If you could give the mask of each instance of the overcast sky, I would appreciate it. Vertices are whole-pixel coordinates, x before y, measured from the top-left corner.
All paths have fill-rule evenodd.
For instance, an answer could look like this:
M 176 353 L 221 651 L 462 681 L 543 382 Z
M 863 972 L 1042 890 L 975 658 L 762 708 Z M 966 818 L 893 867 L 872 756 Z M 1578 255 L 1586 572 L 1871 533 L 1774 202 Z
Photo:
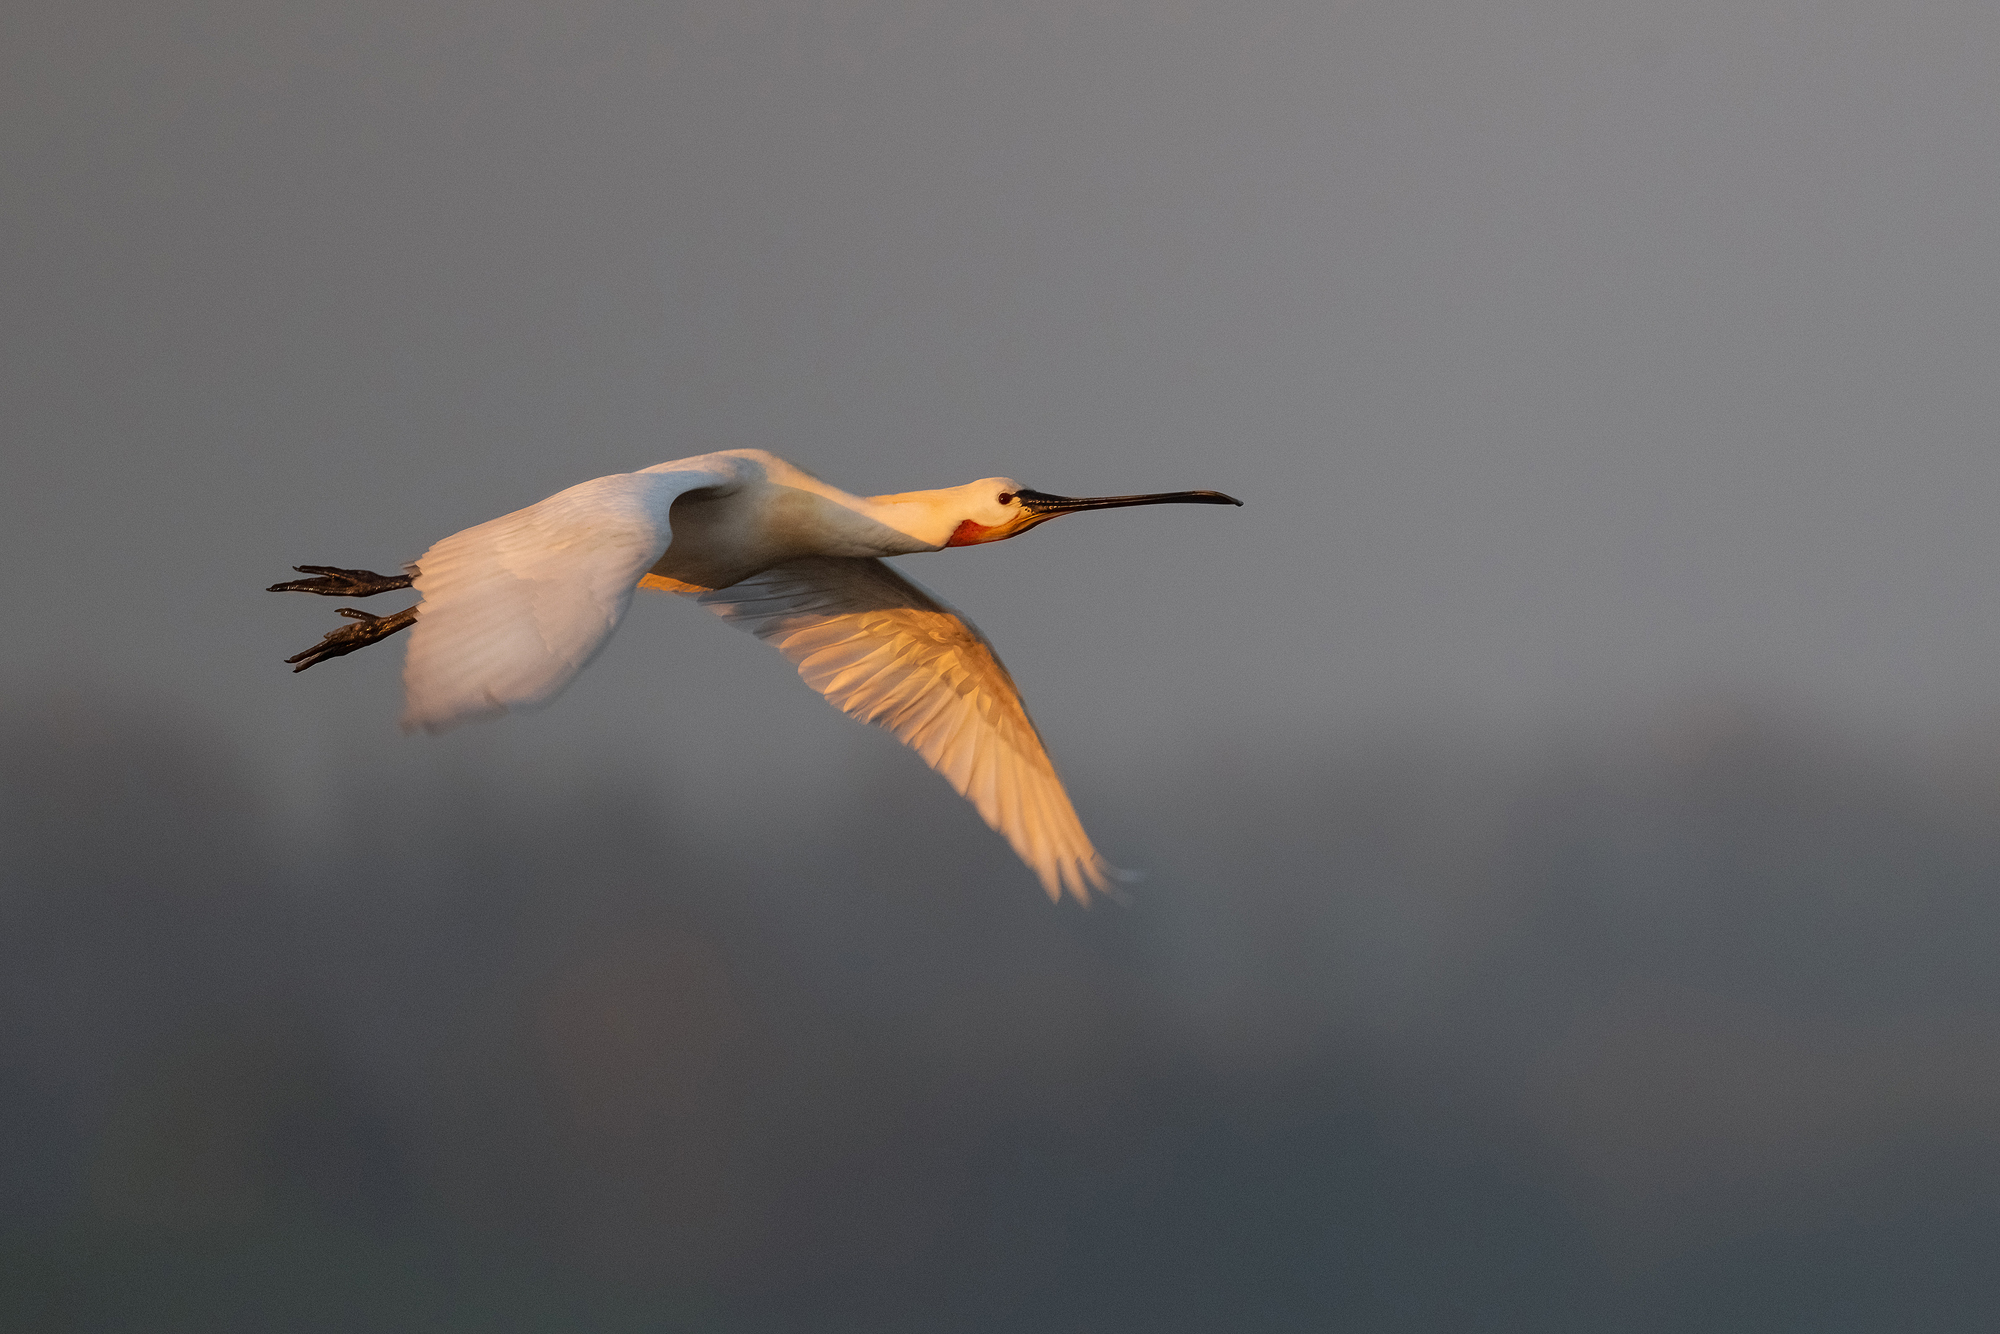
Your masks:
M 2000 171 L 2000 11 L 1977 3 L 1160 3 L 98 4 L 11 6 L 0 41 L 4 302 L 6 688 L 146 691 L 234 728 L 289 791 L 351 751 L 672 752 L 716 775 L 764 769 L 781 742 L 802 776 L 835 773 L 858 742 L 766 649 L 670 599 L 645 599 L 604 659 L 549 713 L 494 738 L 398 739 L 395 646 L 292 677 L 277 662 L 332 626 L 333 602 L 262 594 L 294 562 L 393 568 L 441 536 L 589 477 L 726 446 L 765 446 L 863 494 L 1005 475 L 1071 495 L 1212 486 L 1245 498 L 1245 510 L 1163 509 L 1078 516 L 1013 544 L 904 562 L 992 634 L 1072 773 L 1231 732 L 1340 732 L 1434 716 L 1511 720 L 1644 711 L 1714 690 L 1777 693 L 1867 727 L 1925 731 L 1989 719 L 2000 696 Z

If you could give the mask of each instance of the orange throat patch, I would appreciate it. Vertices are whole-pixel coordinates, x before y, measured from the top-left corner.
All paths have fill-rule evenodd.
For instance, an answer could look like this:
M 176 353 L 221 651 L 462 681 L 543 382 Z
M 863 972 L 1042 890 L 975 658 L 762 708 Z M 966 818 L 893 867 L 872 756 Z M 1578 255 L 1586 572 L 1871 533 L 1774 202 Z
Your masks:
M 968 519 L 961 522 L 945 544 L 946 548 L 973 545 L 999 540 L 1009 535 L 1005 529 L 985 526 Z

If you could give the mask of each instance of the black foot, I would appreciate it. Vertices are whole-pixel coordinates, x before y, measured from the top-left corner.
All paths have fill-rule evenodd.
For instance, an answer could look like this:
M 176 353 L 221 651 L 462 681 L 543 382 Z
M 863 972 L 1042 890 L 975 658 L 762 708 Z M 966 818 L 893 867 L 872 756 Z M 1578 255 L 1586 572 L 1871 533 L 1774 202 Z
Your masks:
M 407 575 L 390 577 L 364 570 L 311 565 L 293 567 L 298 572 L 321 576 L 317 578 L 289 581 L 273 585 L 266 591 L 287 591 L 308 592 L 322 595 L 360 598 L 411 586 L 413 580 Z
M 351 653 L 414 625 L 418 609 L 414 606 L 385 617 L 352 608 L 340 608 L 338 614 L 356 623 L 329 631 L 317 645 L 284 660 L 294 665 L 294 672 L 301 672 L 322 661 Z

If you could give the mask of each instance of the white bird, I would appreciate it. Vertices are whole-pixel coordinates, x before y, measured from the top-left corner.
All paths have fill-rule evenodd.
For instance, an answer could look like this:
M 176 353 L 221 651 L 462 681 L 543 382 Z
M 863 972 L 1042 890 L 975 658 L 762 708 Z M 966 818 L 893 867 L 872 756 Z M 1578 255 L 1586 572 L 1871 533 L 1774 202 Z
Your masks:
M 389 617 L 341 608 L 351 622 L 287 661 L 301 671 L 414 626 L 404 670 L 404 729 L 438 732 L 468 721 L 548 704 L 602 650 L 641 586 L 687 596 L 781 650 L 811 687 L 848 715 L 888 730 L 947 779 L 1010 844 L 1055 901 L 1066 891 L 1083 903 L 1115 873 L 1085 834 L 1016 686 L 986 639 L 968 620 L 882 562 L 885 557 L 1002 541 L 1060 515 L 1085 510 L 1169 503 L 1242 504 L 1214 490 L 1078 499 L 1029 490 L 1008 478 L 988 478 L 955 488 L 870 497 L 853 496 L 762 450 L 729 450 L 588 481 L 439 541 L 396 577 L 326 566 L 294 567 L 315 577 L 273 585 L 271 590 L 360 597 L 414 585 L 423 600 Z

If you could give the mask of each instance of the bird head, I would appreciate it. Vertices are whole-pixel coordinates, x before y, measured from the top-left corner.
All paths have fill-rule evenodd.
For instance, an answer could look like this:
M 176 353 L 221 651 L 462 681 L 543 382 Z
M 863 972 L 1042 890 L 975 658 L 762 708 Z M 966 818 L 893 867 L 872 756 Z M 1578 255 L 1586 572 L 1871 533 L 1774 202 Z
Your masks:
M 1217 491 L 1202 490 L 1122 496 L 1080 498 L 1056 495 L 1025 488 L 1010 478 L 990 478 L 955 489 L 959 521 L 944 546 L 964 546 L 1003 541 L 1060 515 L 1087 510 L 1176 503 L 1242 505 L 1241 501 Z

